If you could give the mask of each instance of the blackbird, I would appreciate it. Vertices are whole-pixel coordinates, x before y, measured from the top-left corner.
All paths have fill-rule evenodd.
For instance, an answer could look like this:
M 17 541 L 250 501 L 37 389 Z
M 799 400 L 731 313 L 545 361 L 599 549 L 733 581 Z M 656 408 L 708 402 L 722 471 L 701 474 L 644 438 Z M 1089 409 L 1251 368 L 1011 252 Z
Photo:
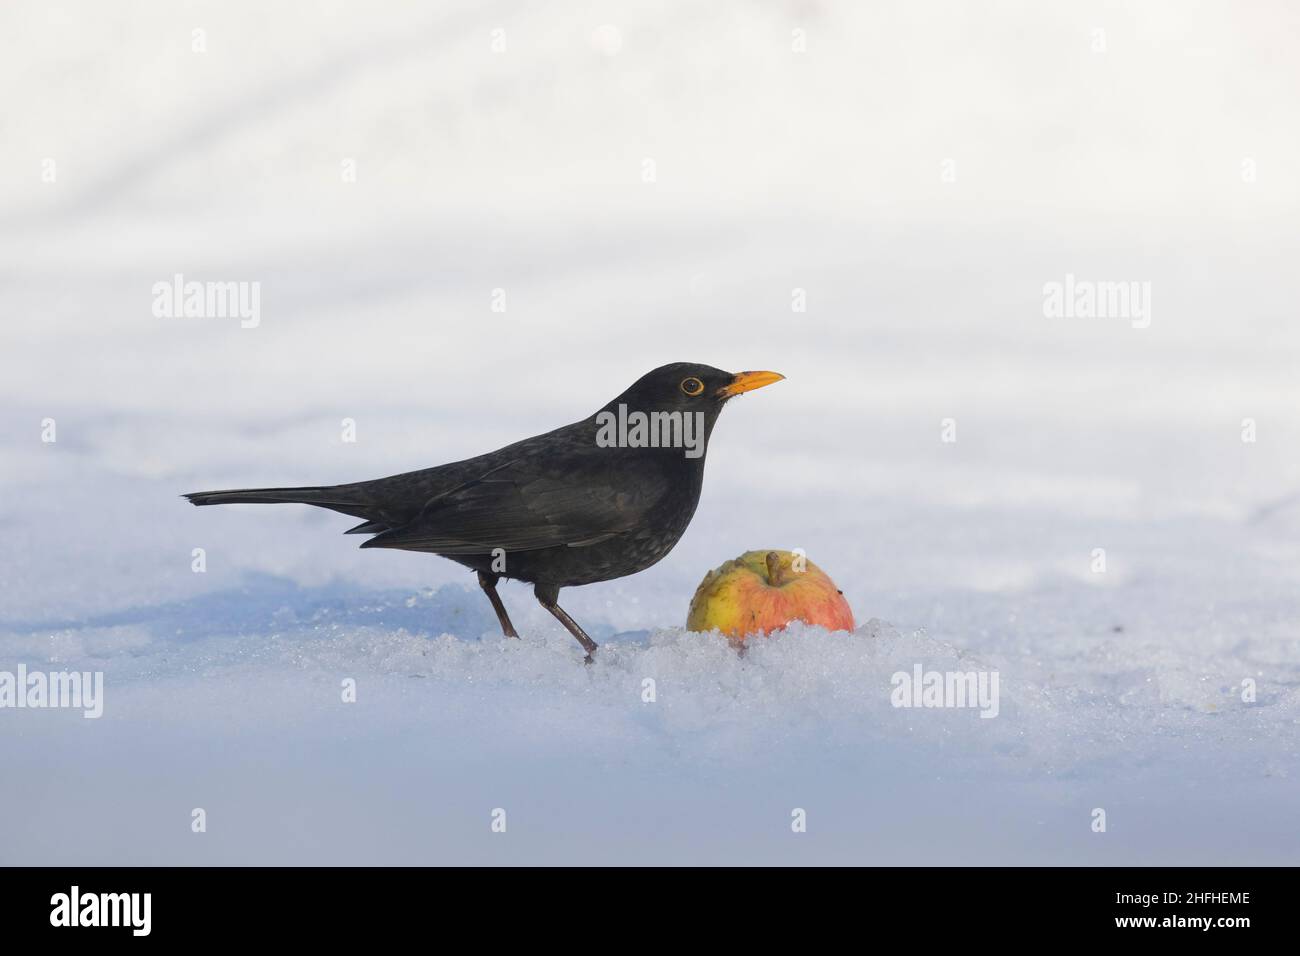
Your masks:
M 707 442 L 724 404 L 734 396 L 781 380 L 783 375 L 767 371 L 727 372 L 702 364 L 675 363 L 652 370 L 589 418 L 470 459 L 373 480 L 337 485 L 196 492 L 184 496 L 195 505 L 242 503 L 304 503 L 364 519 L 345 533 L 374 535 L 360 546 L 432 552 L 474 569 L 507 637 L 518 637 L 496 588 L 502 577 L 533 583 L 535 598 L 575 636 L 591 659 L 598 646 L 558 604 L 560 588 L 610 580 L 645 570 L 667 555 L 690 524 L 701 492 Z

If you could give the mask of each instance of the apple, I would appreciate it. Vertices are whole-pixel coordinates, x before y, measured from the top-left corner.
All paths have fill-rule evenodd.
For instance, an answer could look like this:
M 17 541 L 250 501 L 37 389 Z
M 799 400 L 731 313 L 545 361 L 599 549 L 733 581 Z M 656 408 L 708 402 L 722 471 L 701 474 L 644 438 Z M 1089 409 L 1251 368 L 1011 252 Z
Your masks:
M 779 630 L 796 620 L 834 630 L 854 630 L 855 624 L 850 607 L 830 577 L 802 555 L 787 551 L 753 550 L 727 562 L 707 574 L 697 589 L 689 607 L 687 627 L 690 631 L 719 630 L 737 644 L 754 635 Z

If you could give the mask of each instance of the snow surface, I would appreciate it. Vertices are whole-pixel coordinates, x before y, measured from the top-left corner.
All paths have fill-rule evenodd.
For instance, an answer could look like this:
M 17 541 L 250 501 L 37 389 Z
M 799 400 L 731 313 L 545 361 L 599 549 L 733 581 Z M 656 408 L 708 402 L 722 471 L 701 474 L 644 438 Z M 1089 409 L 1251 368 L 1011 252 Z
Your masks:
M 963 4 L 530 3 L 284 7 L 247 2 L 111 5 L 32 2 L 0 9 L 0 533 L 0 667 L 104 671 L 105 714 L 0 709 L 0 863 L 1300 863 L 1300 479 L 1294 274 L 1300 145 L 1286 14 L 1229 7 Z M 190 508 L 181 491 L 354 480 L 462 458 L 586 415 L 651 366 L 678 359 L 783 371 L 789 380 L 733 403 L 717 427 L 696 522 L 665 562 L 633 578 L 564 592 L 561 602 L 605 645 L 595 666 L 518 583 L 502 590 L 524 640 L 504 641 L 470 574 L 436 557 L 357 550 L 345 517 L 298 507 Z M 796 627 L 738 657 L 718 637 L 683 632 L 687 601 L 705 570 L 755 547 L 802 548 L 839 583 L 861 623 L 852 636 Z M 262 283 L 262 323 L 154 318 L 151 286 L 174 275 Z M 892 708 L 890 676 L 917 663 L 934 670 L 998 669 L 1001 713 Z M 1065 277 L 1152 282 L 1152 324 L 1043 317 L 1042 287 Z M 357 183 L 339 182 L 343 157 L 357 159 Z M 807 289 L 808 312 L 791 313 L 791 289 Z M 794 28 L 807 30 L 808 53 L 790 55 Z M 792 809 L 807 810 L 807 833 L 791 832 Z M 957 442 L 940 442 L 942 419 L 956 419 Z M 57 421 L 57 443 L 40 441 L 43 418 Z M 194 28 L 206 29 L 207 53 L 190 52 Z

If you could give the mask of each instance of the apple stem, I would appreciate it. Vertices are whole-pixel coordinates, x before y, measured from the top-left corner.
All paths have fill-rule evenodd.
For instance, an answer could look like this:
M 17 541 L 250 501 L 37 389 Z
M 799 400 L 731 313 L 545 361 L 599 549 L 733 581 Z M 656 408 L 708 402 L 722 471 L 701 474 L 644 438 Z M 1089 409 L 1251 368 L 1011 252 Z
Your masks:
M 768 574 L 769 583 L 773 586 L 779 586 L 781 582 L 781 562 L 780 557 L 776 551 L 769 551 L 766 556 L 765 561 Z

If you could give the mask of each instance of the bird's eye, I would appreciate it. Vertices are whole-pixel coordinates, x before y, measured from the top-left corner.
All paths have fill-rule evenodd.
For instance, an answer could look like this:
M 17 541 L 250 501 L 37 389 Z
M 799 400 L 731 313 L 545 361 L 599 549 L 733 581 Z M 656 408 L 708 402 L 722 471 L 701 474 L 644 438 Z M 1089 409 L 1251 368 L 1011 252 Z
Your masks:
M 704 389 L 704 384 L 700 379 L 693 377 L 688 377 L 681 382 L 681 389 L 686 395 L 694 397 L 700 395 Z

